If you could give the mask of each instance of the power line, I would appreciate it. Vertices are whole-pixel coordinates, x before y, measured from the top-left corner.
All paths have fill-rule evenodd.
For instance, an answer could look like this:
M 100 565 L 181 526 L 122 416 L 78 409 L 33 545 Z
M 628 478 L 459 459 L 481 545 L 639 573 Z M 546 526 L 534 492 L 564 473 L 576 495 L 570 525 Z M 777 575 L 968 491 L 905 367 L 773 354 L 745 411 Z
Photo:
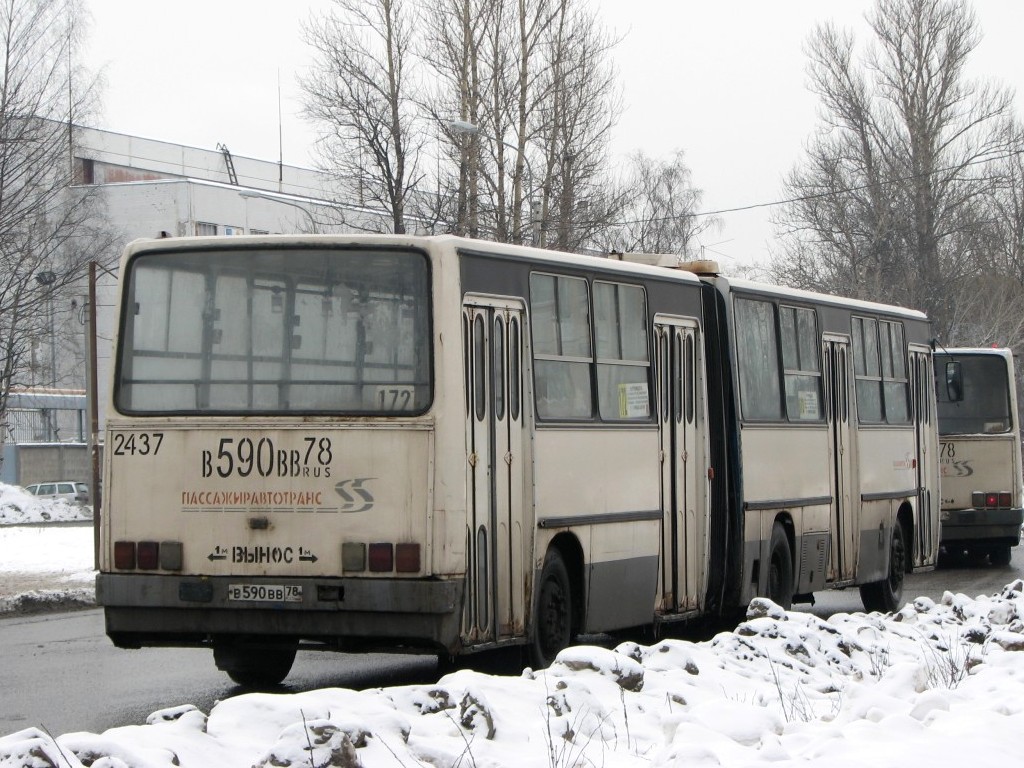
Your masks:
M 871 183 L 773 201 L 685 214 L 638 219 L 631 219 L 614 222 L 614 225 L 622 225 L 672 221 L 682 219 L 704 217 L 755 210 L 820 199 L 867 190 L 876 184 L 889 185 L 926 177 L 935 174 L 1011 158 L 1024 154 L 1024 149 L 1017 149 L 1003 154 L 981 158 L 965 163 Z M 595 225 L 600 222 L 581 222 Z

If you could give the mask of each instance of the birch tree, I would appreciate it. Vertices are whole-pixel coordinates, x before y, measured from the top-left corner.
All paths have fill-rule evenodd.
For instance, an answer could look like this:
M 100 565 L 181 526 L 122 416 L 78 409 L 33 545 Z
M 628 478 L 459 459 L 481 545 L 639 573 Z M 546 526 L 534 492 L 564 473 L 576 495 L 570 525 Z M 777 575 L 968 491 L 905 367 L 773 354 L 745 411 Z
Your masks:
M 682 259 L 694 258 L 699 236 L 706 231 L 720 227 L 719 219 L 699 214 L 704 192 L 695 186 L 683 152 L 678 150 L 668 161 L 653 158 L 639 150 L 630 159 L 628 177 L 624 187 L 621 206 L 616 215 L 620 223 L 607 229 L 604 241 L 606 249 L 621 252 L 640 252 L 677 255 Z
M 76 63 L 75 54 L 81 30 L 82 7 L 73 0 L 0 0 L 0 249 L 0 423 L 4 423 L 11 388 L 62 385 L 75 366 L 61 366 L 65 351 L 60 339 L 70 330 L 81 335 L 71 300 L 79 292 L 89 261 L 109 259 L 111 238 L 104 234 L 99 202 L 92 188 L 74 187 L 71 157 L 72 123 L 91 112 L 96 90 Z M 0 430 L 0 443 L 6 435 L 5 429 Z

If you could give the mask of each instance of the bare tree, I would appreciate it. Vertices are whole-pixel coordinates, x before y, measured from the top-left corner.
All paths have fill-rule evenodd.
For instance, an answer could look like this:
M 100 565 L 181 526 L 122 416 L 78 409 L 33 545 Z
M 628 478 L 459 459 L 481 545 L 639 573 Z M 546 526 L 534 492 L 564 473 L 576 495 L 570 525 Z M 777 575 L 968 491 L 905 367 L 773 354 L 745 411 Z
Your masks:
M 539 133 L 545 150 L 541 208 L 541 218 L 545 225 L 541 243 L 562 250 L 579 250 L 606 223 L 603 190 L 610 184 L 608 149 L 612 131 L 621 113 L 621 95 L 611 55 L 618 41 L 605 30 L 591 10 L 578 0 L 556 0 L 554 18 L 545 48 L 544 78 L 540 80 Z
M 650 157 L 641 151 L 634 154 L 630 160 L 630 171 L 625 187 L 629 194 L 623 194 L 623 204 L 617 215 L 619 223 L 607 229 L 603 241 L 607 249 L 622 252 L 634 251 L 678 255 L 682 258 L 693 257 L 695 242 L 702 233 L 721 224 L 717 218 L 699 215 L 703 192 L 693 185 L 691 172 L 684 159 L 684 154 L 680 149 L 668 160 L 660 160 Z
M 473 130 L 466 134 L 449 133 L 457 165 L 458 215 L 455 231 L 513 242 L 535 242 L 565 249 L 579 249 L 593 232 L 593 211 L 602 211 L 603 175 L 608 168 L 607 147 L 620 107 L 610 53 L 614 44 L 581 0 L 429 0 L 426 7 L 424 56 L 438 75 L 440 87 L 427 109 L 441 124 L 449 125 L 454 118 Z M 540 219 L 547 225 L 538 232 Z
M 861 65 L 855 58 L 853 38 L 829 25 L 820 26 L 809 42 L 811 83 L 821 99 L 822 128 L 809 144 L 806 160 L 787 177 L 787 196 L 795 199 L 776 220 L 787 245 L 772 266 L 776 279 L 802 286 L 915 306 L 930 314 L 940 335 L 948 339 L 963 301 L 971 297 L 950 292 L 974 273 L 976 244 L 984 233 L 983 201 L 991 186 L 990 162 L 1006 153 L 1006 137 L 998 127 L 1012 104 L 1009 91 L 967 81 L 964 67 L 979 38 L 974 17 L 963 0 L 879 0 L 869 21 L 876 42 Z
M 413 22 L 404 0 L 334 0 L 335 11 L 312 19 L 303 27 L 306 40 L 317 52 L 317 60 L 310 74 L 300 81 L 306 96 L 305 112 L 321 129 L 319 144 L 323 169 L 335 175 L 346 193 L 356 195 L 360 203 L 368 202 L 389 212 L 391 230 L 397 234 L 406 232 L 406 206 L 421 176 L 418 164 L 424 140 L 413 98 L 416 85 L 410 78 L 413 50 Z
M 61 337 L 76 327 L 72 298 L 80 289 L 89 261 L 109 259 L 111 238 L 102 234 L 102 211 L 92 188 L 75 187 L 71 160 L 72 122 L 90 111 L 95 87 L 75 65 L 74 50 L 81 28 L 81 8 L 76 0 L 0 0 L 0 53 L 3 57 L 0 84 L 0 355 L 0 422 L 4 422 L 11 388 L 36 385 L 61 386 L 69 369 L 61 367 Z

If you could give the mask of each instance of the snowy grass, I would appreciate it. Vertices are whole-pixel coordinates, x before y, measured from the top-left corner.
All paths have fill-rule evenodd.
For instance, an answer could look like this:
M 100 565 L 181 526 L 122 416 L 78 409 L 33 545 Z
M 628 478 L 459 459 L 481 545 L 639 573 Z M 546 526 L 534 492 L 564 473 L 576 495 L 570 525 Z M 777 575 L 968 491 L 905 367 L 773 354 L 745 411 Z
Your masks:
M 584 646 L 566 649 L 549 669 L 502 677 L 462 669 L 431 684 L 363 690 L 329 689 L 290 694 L 249 693 L 217 703 L 208 715 L 187 704 L 174 705 L 151 715 L 146 724 L 114 728 L 102 734 L 68 733 L 53 738 L 37 727 L 0 738 L 0 767 L 44 765 L 103 768 L 162 768 L 196 766 L 307 768 L 311 766 L 489 768 L 647 768 L 654 766 L 825 766 L 839 768 L 963 764 L 983 760 L 995 765 L 1021 765 L 1020 736 L 1024 720 L 1024 583 L 1016 581 L 996 595 L 972 598 L 947 592 L 939 602 L 921 597 L 894 614 L 838 614 L 826 621 L 805 613 L 785 611 L 766 600 L 754 600 L 744 623 L 705 642 L 666 639 L 648 646 L 627 641 L 612 649 Z

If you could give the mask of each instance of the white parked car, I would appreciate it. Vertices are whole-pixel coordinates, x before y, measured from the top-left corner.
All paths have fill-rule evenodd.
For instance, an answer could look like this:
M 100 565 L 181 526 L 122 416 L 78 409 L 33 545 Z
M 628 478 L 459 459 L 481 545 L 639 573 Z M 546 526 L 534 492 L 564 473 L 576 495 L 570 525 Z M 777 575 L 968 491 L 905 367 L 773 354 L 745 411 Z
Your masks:
M 28 485 L 25 489 L 28 493 L 41 498 L 57 498 L 64 499 L 71 503 L 86 505 L 90 503 L 89 489 L 87 484 L 81 482 L 67 481 L 57 481 Z

